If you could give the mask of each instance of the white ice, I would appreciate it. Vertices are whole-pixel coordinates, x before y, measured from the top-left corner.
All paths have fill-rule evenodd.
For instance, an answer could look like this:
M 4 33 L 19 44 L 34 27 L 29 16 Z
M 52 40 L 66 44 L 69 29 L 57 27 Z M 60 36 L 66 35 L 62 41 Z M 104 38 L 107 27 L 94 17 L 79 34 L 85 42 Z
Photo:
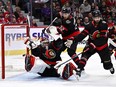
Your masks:
M 104 70 L 102 64 L 98 55 L 96 54 L 94 55 L 89 59 L 85 68 L 85 72 L 83 72 L 81 78 L 80 76 L 79 80 L 80 81 L 76 80 L 74 76 L 70 77 L 70 79 L 68 80 L 64 80 L 60 78 L 49 78 L 41 77 L 36 74 L 24 72 L 16 75 L 14 76 L 9 77 L 4 80 L 1 79 L 0 82 L 0 87 L 116 87 L 116 73 L 112 75 L 111 73 L 110 75 L 110 71 L 106 70 Z M 114 68 L 116 68 L 116 61 L 114 57 L 112 55 L 112 61 L 114 65 Z M 67 54 L 63 54 L 62 57 L 67 58 L 68 58 Z

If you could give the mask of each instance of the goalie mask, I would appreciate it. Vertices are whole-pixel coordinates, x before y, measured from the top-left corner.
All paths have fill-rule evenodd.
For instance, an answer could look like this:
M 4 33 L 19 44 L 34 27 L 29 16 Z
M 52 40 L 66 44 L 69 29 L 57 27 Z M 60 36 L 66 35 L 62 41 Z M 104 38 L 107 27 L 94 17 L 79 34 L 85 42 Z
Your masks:
M 48 47 L 49 43 L 49 42 L 48 38 L 44 37 L 40 40 L 40 43 L 43 48 L 44 47 Z

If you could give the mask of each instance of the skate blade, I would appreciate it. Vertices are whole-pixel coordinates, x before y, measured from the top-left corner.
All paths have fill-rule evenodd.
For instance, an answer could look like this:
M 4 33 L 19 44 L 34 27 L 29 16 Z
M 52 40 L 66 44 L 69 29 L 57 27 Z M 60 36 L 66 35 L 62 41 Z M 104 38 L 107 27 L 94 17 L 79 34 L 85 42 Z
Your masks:
M 77 75 L 75 70 L 73 70 L 73 74 L 77 81 L 79 81 L 79 76 Z

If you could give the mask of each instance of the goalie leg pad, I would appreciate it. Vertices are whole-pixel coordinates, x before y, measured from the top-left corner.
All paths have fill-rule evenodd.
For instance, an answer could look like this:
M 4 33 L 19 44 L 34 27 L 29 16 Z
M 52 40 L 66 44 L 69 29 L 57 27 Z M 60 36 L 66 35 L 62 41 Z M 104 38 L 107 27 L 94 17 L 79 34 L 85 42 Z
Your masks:
M 39 58 L 36 57 L 35 60 L 35 62 L 30 72 L 35 73 L 43 73 L 46 68 L 50 68 L 50 66 L 44 62 L 44 61 Z
M 35 61 L 35 57 L 31 55 L 26 55 L 25 58 L 25 69 L 27 72 L 30 71 L 33 66 Z
M 62 78 L 66 80 L 71 76 L 73 75 L 73 70 L 77 69 L 76 68 L 73 64 L 73 63 L 70 62 L 68 63 L 64 66 L 61 74 Z

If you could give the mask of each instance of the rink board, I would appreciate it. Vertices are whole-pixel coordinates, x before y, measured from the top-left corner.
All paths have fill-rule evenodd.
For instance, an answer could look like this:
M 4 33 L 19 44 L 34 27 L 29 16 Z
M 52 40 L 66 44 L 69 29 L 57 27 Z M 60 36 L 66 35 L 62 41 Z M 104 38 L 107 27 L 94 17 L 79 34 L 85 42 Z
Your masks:
M 10 25 L 6 25 L 5 27 L 4 25 L 5 35 L 4 33 L 5 37 L 4 35 L 5 39 L 5 51 L 6 55 L 20 55 L 25 53 L 25 51 L 26 47 L 24 43 L 24 39 L 26 36 L 26 31 L 25 27 L 18 27 L 19 25 L 16 26 L 12 25 L 14 26 Z M 30 34 L 29 32 L 31 39 L 32 39 L 37 42 L 38 38 L 40 37 L 42 33 L 41 34 L 42 30 L 46 27 L 44 26 L 40 27 L 38 27 L 30 28 Z M 77 52 L 81 52 L 83 48 L 85 45 L 85 41 L 81 41 L 83 42 L 79 43 L 78 47 Z M 54 38 L 50 37 L 48 38 L 51 40 Z M 48 37 L 49 36 L 43 35 L 44 37 Z M 0 37 L 0 43 L 1 41 L 1 35 Z M 1 30 L 0 28 L 0 32 L 1 34 Z M 82 29 L 84 28 L 79 28 Z M 0 47 L 1 50 L 1 46 Z M 64 52 L 66 52 L 65 50 Z M 1 45 L 1 42 L 0 44 Z

